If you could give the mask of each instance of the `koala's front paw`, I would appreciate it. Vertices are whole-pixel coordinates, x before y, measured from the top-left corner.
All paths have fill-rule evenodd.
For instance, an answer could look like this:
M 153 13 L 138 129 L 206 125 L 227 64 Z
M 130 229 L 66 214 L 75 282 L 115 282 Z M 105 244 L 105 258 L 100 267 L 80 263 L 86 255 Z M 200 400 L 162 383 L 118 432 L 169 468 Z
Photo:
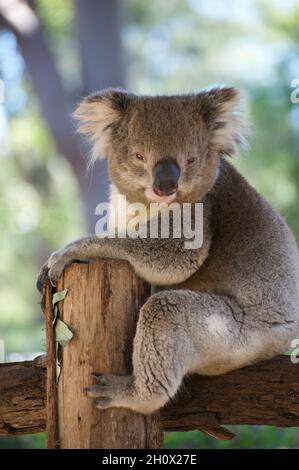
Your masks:
M 52 254 L 48 260 L 42 267 L 39 272 L 36 285 L 39 291 L 42 292 L 43 288 L 46 284 L 49 279 L 51 283 L 54 287 L 57 281 L 66 267 L 71 263 L 73 259 L 68 251 L 64 247 L 64 249 L 57 251 Z
M 73 258 L 68 250 L 64 248 L 64 249 L 54 252 L 50 257 L 48 261 L 48 267 L 49 269 L 48 276 L 52 285 L 55 286 L 57 281 L 60 277 L 64 270 L 73 260 Z
M 48 265 L 46 262 L 41 268 L 38 274 L 36 284 L 37 289 L 42 293 L 43 291 L 43 289 L 47 283 L 49 278 L 48 277 L 48 272 L 49 270 Z

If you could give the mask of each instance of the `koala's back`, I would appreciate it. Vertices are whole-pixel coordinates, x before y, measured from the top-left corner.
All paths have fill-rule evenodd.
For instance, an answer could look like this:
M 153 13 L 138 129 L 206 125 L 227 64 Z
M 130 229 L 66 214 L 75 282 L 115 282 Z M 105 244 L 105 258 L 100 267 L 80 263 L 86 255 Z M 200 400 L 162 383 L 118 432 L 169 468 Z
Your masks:
M 212 243 L 208 257 L 198 271 L 187 281 L 181 286 L 198 291 L 222 294 L 236 299 L 240 305 L 248 306 L 263 305 L 287 306 L 290 316 L 299 318 L 299 259 L 297 245 L 289 228 L 282 218 L 245 180 L 227 161 L 222 160 L 220 174 L 218 179 L 212 191 L 207 197 L 211 206 L 211 217 L 210 224 L 212 235 Z

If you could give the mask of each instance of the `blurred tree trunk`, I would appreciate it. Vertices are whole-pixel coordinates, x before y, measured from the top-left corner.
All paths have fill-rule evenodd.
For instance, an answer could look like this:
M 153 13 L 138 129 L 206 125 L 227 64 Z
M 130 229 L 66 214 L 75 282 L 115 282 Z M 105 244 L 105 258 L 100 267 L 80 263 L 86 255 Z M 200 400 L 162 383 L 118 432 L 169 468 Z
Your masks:
M 75 0 L 77 30 L 82 70 L 83 93 L 86 94 L 93 90 L 112 86 L 115 87 L 124 87 L 124 64 L 120 33 L 122 21 L 121 0 Z
M 92 174 L 86 176 L 86 164 L 82 155 L 87 151 L 75 134 L 70 115 L 74 107 L 74 103 L 66 93 L 52 56 L 46 43 L 39 20 L 31 6 L 33 2 L 27 3 L 20 0 L 0 0 L 0 17 L 4 26 L 8 28 L 15 34 L 30 77 L 33 89 L 39 101 L 42 114 L 52 135 L 58 151 L 66 157 L 73 170 L 78 182 L 82 198 L 88 232 L 93 233 L 96 221 L 94 211 L 97 204 L 108 199 L 108 183 L 106 166 L 103 162 L 96 164 Z M 81 61 L 82 87 L 81 96 L 94 90 L 109 86 L 124 86 L 124 72 L 122 64 L 122 49 L 120 36 L 121 24 L 121 2 L 117 0 L 75 0 L 77 29 L 78 33 L 78 47 Z
M 81 63 L 82 84 L 83 84 L 82 94 L 83 96 L 93 91 L 108 87 L 125 87 L 125 81 L 124 58 L 121 40 L 122 13 L 121 0 L 75 0 L 76 12 L 76 18 L 78 45 Z M 109 201 L 108 184 L 107 165 L 105 161 L 97 161 L 94 166 L 92 173 L 88 174 L 85 187 L 87 194 L 89 217 L 92 221 L 92 226 L 88 228 L 94 232 L 95 221 L 94 210 L 96 206 L 100 201 Z M 86 149 L 82 151 L 86 154 Z

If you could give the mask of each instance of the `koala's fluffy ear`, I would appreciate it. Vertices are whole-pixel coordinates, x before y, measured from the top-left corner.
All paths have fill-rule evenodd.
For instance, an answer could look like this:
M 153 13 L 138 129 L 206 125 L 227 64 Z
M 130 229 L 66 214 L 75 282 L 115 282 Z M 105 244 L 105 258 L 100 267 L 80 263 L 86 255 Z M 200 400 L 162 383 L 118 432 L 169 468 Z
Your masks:
M 243 96 L 238 89 L 231 87 L 221 87 L 203 91 L 197 95 L 199 102 L 201 115 L 202 115 L 211 135 L 211 143 L 221 154 L 232 155 L 236 154 L 239 146 L 246 146 L 246 136 L 248 132 L 248 126 L 247 121 L 244 116 L 245 106 L 245 101 Z
M 134 96 L 123 90 L 110 88 L 91 95 L 83 99 L 78 106 L 72 116 L 78 121 L 78 132 L 87 135 L 90 139 L 92 143 L 91 158 L 93 162 L 98 158 L 106 158 L 109 146 L 109 142 L 112 128 L 118 124 L 126 112 L 133 97 Z

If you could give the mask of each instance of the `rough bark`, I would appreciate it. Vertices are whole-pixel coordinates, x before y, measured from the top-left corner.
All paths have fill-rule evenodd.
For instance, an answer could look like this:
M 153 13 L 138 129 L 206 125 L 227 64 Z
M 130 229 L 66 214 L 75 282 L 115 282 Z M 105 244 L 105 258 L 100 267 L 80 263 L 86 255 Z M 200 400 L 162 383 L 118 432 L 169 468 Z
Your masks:
M 132 344 L 139 308 L 151 291 L 149 286 L 140 281 L 125 262 L 104 260 L 87 264 L 75 263 L 67 269 L 59 282 L 58 291 L 68 287 L 69 291 L 64 301 L 59 303 L 60 316 L 74 332 L 74 339 L 62 349 L 62 372 L 59 380 L 57 401 L 56 394 L 54 344 L 52 324 L 52 289 L 48 285 L 44 299 L 48 353 L 46 361 L 38 359 L 32 362 L 0 364 L 0 436 L 37 432 L 45 430 L 45 399 L 47 394 L 47 447 L 66 447 L 158 447 L 162 441 L 159 416 L 145 417 L 120 409 L 104 411 L 95 410 L 94 401 L 83 394 L 83 388 L 90 385 L 90 372 L 131 373 Z M 187 379 L 176 399 L 161 412 L 161 421 L 165 431 L 183 431 L 199 429 L 215 437 L 228 439 L 234 436 L 220 426 L 227 424 L 266 424 L 281 427 L 299 426 L 299 364 L 293 364 L 288 356 L 280 356 L 273 359 L 220 376 L 211 377 L 193 376 Z M 48 371 L 46 379 L 45 366 Z
M 74 338 L 61 351 L 62 367 L 57 389 L 58 425 L 58 439 L 61 448 L 160 448 L 163 443 L 163 434 L 159 414 L 146 417 L 125 409 L 99 410 L 95 408 L 95 401 L 86 395 L 82 390 L 92 383 L 91 372 L 99 372 L 121 374 L 131 374 L 131 364 L 132 346 L 139 309 L 150 293 L 150 287 L 138 278 L 125 262 L 101 260 L 86 264 L 74 264 L 67 269 L 59 283 L 58 290 L 68 289 L 67 297 L 59 305 L 60 317 L 74 333 Z M 46 419 L 51 421 L 55 419 L 50 407 L 50 414 Z M 55 442 L 49 443 L 49 447 L 55 447 Z M 53 349 L 47 353 L 52 355 Z M 52 312 L 46 312 L 48 317 Z
M 164 431 L 188 431 L 196 429 L 202 426 L 208 429 L 221 424 L 225 425 L 230 424 L 273 425 L 279 427 L 299 427 L 299 365 L 292 364 L 288 356 L 279 356 L 274 359 L 235 371 L 225 375 L 214 377 L 191 376 L 182 388 L 175 402 L 162 410 L 161 415 Z M 31 361 L 16 363 L 0 364 L 0 436 L 4 436 L 45 431 L 46 371 Z
M 45 408 L 46 398 L 46 369 L 39 366 L 35 361 L 25 361 L 17 363 L 4 363 L 0 364 L 0 436 L 13 436 L 19 434 L 24 434 L 40 432 L 45 430 L 46 418 Z
M 59 448 L 58 431 L 57 397 L 56 376 L 56 351 L 54 338 L 53 325 L 52 302 L 53 289 L 49 282 L 44 294 L 43 302 L 42 302 L 45 315 L 45 328 L 47 344 L 47 358 L 45 366 L 47 367 L 46 384 L 46 448 Z
M 279 427 L 286 427 L 299 426 L 299 364 L 293 364 L 288 356 L 279 356 L 273 359 L 223 375 L 214 377 L 192 376 L 186 383 L 180 394 L 179 399 L 162 413 L 162 419 L 165 430 L 174 431 L 184 431 L 215 423 L 230 425 L 228 424 L 273 425 Z

